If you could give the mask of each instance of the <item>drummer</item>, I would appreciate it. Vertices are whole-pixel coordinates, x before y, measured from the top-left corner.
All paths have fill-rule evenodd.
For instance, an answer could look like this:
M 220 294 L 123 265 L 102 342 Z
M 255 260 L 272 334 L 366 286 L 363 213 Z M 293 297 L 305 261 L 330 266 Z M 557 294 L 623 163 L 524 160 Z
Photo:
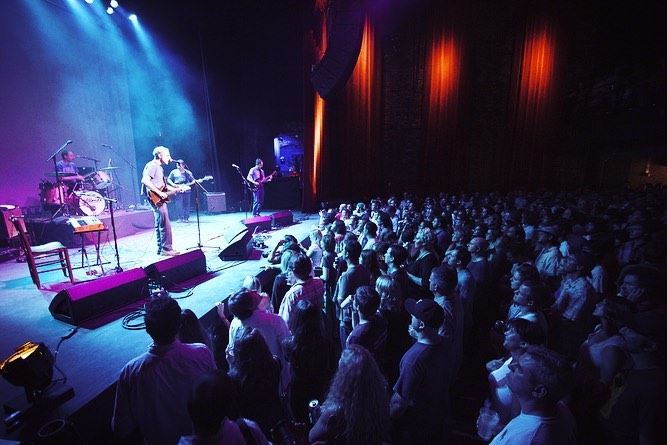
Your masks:
M 60 177 L 61 181 L 67 183 L 71 188 L 76 182 L 84 180 L 84 177 L 78 174 L 78 171 L 74 160 L 77 156 L 70 150 L 64 150 L 61 154 L 62 160 L 58 161 L 56 165 L 56 169 L 58 173 L 63 173 L 68 175 Z

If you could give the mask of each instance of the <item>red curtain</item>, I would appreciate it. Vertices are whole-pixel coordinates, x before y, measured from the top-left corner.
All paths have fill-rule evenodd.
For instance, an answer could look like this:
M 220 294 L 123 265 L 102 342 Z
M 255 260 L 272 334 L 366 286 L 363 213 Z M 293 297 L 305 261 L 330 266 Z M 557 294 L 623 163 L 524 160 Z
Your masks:
M 524 33 L 520 38 L 516 53 L 510 110 L 509 149 L 505 152 L 512 155 L 508 163 L 510 170 L 505 180 L 508 186 L 513 184 L 536 187 L 546 185 L 550 174 L 548 170 L 555 146 L 554 134 L 556 91 L 558 60 L 558 42 L 556 27 L 545 18 L 529 18 L 526 23 Z

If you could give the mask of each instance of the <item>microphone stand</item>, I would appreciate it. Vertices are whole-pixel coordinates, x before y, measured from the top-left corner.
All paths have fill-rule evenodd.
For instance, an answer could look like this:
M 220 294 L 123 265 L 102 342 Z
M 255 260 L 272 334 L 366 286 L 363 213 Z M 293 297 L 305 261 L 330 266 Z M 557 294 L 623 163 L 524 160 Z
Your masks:
M 60 206 L 56 212 L 52 216 L 53 220 L 64 208 L 66 206 L 62 190 L 60 177 L 57 166 L 56 155 L 62 151 L 66 146 L 72 143 L 72 140 L 67 140 L 64 144 L 55 151 L 46 161 L 47 162 L 51 160 L 53 161 L 55 175 L 56 181 L 56 187 L 58 188 L 58 192 L 60 200 Z
M 111 221 L 115 252 L 116 260 L 117 264 L 115 269 L 116 273 L 124 272 L 120 265 L 119 252 L 117 243 L 117 239 L 115 223 L 114 212 L 114 204 L 118 202 L 116 199 L 106 198 L 108 197 L 102 197 L 108 204 L 110 212 Z
M 245 218 L 247 219 L 248 215 L 248 209 L 249 205 L 248 198 L 248 192 L 251 188 L 251 187 L 246 177 L 244 176 L 239 167 L 234 165 L 242 181 L 244 193 L 243 194 L 243 198 L 245 214 Z
M 210 248 L 220 250 L 220 246 L 208 246 L 202 245 L 201 239 L 200 218 L 200 207 L 199 194 L 201 190 L 205 193 L 209 193 L 203 186 L 200 182 L 195 180 L 193 189 L 195 197 L 195 201 L 196 217 L 197 224 L 198 242 L 196 246 L 189 247 L 185 250 L 189 250 L 197 248 L 201 249 L 204 248 Z

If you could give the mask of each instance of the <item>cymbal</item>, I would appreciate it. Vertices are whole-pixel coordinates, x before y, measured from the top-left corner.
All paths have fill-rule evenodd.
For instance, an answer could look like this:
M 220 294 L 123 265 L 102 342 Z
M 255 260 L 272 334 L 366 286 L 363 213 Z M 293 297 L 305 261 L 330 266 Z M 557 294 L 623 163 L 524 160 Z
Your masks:
M 112 170 L 120 168 L 119 166 L 108 166 L 110 167 L 105 167 L 99 169 L 101 170 Z
M 59 172 L 58 175 L 60 177 L 66 177 L 77 176 L 77 173 L 69 173 Z M 47 172 L 43 175 L 55 177 L 57 173 L 53 172 Z

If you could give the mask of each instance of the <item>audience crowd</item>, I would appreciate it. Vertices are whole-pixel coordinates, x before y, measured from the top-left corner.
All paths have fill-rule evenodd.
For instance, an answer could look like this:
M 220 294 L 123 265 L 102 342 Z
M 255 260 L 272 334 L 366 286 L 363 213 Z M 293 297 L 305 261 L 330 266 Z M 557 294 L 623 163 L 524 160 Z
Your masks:
M 264 293 L 254 276 L 217 307 L 219 317 L 211 328 L 203 331 L 192 311 L 182 311 L 175 300 L 163 296 L 146 303 L 145 325 L 153 341 L 149 351 L 126 364 L 118 380 L 112 427 L 119 439 L 138 438 L 149 444 L 251 444 L 255 443 L 388 444 L 652 444 L 666 443 L 667 302 L 663 293 L 667 259 L 667 189 L 648 187 L 641 190 L 465 194 L 443 194 L 421 198 L 407 194 L 321 210 L 319 223 L 302 242 L 288 234 L 269 255 L 277 274 Z

